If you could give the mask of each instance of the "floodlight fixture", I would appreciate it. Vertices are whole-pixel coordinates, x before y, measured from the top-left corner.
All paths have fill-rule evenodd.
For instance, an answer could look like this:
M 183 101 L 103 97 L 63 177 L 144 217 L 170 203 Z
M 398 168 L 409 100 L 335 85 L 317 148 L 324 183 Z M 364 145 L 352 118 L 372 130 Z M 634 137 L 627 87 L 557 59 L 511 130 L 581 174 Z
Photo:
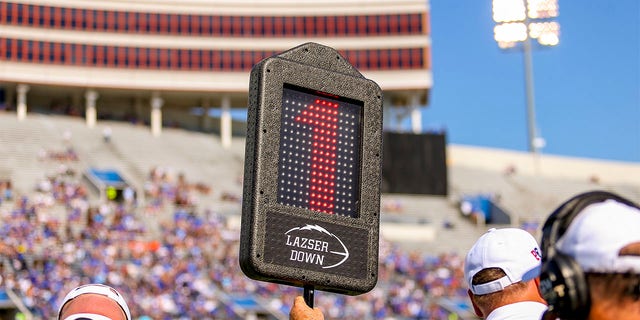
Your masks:
M 500 48 L 505 49 L 515 47 L 518 42 L 524 42 L 530 39 L 536 39 L 539 44 L 545 46 L 554 46 L 559 44 L 560 24 L 552 19 L 558 17 L 558 7 L 557 0 L 493 0 L 493 19 L 496 23 L 494 30 L 494 37 Z
M 535 113 L 535 106 L 533 90 L 532 59 L 532 38 L 541 46 L 554 46 L 559 44 L 560 24 L 554 20 L 558 15 L 558 0 L 492 0 L 493 19 L 496 23 L 494 30 L 494 38 L 500 49 L 522 48 L 524 58 L 528 133 L 528 150 L 535 155 L 540 147 L 545 144 L 535 143 L 541 138 L 536 134 Z
M 527 14 L 528 18 L 533 19 L 537 19 L 554 18 L 558 16 L 558 5 L 557 0 L 527 0 Z
M 560 27 L 558 22 L 554 21 L 550 21 L 548 22 L 533 22 L 529 24 L 529 37 L 537 40 L 539 44 L 546 46 L 554 46 L 559 44 L 559 31 Z
M 520 22 L 512 22 L 508 23 L 497 24 L 494 28 L 494 38 L 497 42 L 500 48 L 505 49 L 514 47 L 518 41 L 519 42 L 526 40 L 527 36 L 527 27 L 524 23 Z
M 494 21 L 499 23 L 519 21 L 524 21 L 526 18 L 524 0 L 493 0 L 493 17 Z

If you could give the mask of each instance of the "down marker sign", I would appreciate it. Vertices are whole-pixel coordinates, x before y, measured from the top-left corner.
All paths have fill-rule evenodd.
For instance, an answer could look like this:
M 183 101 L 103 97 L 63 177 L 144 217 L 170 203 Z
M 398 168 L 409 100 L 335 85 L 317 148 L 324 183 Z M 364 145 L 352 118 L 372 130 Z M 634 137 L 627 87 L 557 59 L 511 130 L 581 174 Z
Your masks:
M 240 265 L 244 273 L 252 279 L 302 287 L 353 295 L 369 292 L 377 282 L 382 141 L 382 91 L 375 82 L 366 78 L 333 48 L 314 43 L 307 43 L 260 61 L 251 71 L 248 109 L 240 248 Z

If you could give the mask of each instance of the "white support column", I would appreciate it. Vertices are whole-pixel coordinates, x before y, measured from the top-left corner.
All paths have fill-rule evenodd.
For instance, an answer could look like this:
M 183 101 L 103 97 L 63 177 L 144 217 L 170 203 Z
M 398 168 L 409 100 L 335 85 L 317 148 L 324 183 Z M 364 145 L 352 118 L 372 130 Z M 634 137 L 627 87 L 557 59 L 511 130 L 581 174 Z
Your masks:
M 164 101 L 160 96 L 159 92 L 153 92 L 150 103 L 151 105 L 151 130 L 153 136 L 160 136 L 162 129 L 162 111 L 161 111 Z
M 228 149 L 231 145 L 232 126 L 230 108 L 231 110 L 231 101 L 229 95 L 223 95 L 221 103 L 221 118 L 220 120 L 221 140 L 223 148 Z
M 30 89 L 30 86 L 26 84 L 18 84 L 16 89 L 17 91 L 17 117 L 19 121 L 21 121 L 25 119 L 27 114 L 27 93 Z
M 96 106 L 96 102 L 99 97 L 98 91 L 93 90 L 87 90 L 85 94 L 85 114 L 86 124 L 88 128 L 94 128 L 96 123 L 97 117 Z
M 419 103 L 419 94 L 417 93 L 411 97 L 411 124 L 412 130 L 414 134 L 418 134 L 422 133 L 422 116 L 421 109 Z

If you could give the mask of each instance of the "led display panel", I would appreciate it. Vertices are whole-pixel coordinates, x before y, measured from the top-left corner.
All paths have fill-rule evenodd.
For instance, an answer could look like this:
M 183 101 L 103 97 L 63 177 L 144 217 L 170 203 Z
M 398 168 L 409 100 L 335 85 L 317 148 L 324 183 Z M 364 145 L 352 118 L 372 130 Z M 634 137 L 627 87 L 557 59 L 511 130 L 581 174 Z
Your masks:
M 359 200 L 361 125 L 362 103 L 352 100 L 329 96 L 320 92 L 311 92 L 295 86 L 285 85 L 283 89 L 282 114 L 280 130 L 280 142 L 277 201 L 282 204 L 330 214 L 335 214 L 357 218 Z

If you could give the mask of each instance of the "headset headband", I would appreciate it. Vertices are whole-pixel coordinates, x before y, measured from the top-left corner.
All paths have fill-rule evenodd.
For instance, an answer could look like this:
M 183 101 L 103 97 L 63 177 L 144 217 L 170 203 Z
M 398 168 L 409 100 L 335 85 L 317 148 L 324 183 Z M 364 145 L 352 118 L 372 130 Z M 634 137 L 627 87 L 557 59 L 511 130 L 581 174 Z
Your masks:
M 578 214 L 584 209 L 590 205 L 611 199 L 629 206 L 636 207 L 638 206 L 630 201 L 615 194 L 605 191 L 597 190 L 576 195 L 559 206 L 548 218 L 543 226 L 542 231 L 541 247 L 543 254 L 543 261 L 551 259 L 555 254 L 555 245 L 564 234 Z

